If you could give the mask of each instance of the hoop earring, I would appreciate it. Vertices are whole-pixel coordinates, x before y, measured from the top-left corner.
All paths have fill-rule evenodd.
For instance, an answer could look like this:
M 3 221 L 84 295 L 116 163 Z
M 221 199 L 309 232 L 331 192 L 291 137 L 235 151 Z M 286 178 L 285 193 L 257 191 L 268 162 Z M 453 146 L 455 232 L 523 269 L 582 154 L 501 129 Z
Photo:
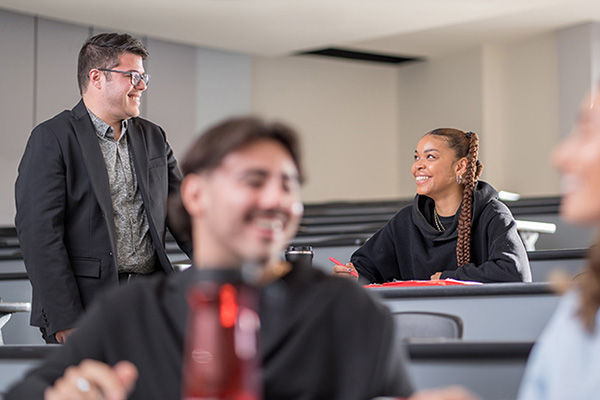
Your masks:
M 456 175 L 456 181 L 458 184 L 462 184 L 463 180 L 463 176 L 461 175 Z

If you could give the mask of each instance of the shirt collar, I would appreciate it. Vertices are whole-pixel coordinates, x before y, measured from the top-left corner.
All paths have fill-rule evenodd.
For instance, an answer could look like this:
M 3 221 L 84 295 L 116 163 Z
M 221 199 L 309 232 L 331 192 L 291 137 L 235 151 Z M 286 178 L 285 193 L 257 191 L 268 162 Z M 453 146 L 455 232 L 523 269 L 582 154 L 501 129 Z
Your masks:
M 113 138 L 113 130 L 111 126 L 106 123 L 93 113 L 90 109 L 86 107 L 86 109 L 90 117 L 97 135 L 102 138 Z M 121 120 L 122 127 L 122 131 L 121 138 L 125 136 L 127 129 L 128 124 L 128 120 Z

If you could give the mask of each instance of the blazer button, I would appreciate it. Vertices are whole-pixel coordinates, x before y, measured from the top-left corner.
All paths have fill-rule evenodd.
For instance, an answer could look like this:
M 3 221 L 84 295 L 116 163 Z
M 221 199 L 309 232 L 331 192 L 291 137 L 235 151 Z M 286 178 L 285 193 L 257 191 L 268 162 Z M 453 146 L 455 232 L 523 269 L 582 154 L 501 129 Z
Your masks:
M 111 252 L 109 252 L 109 256 L 113 256 L 113 253 Z

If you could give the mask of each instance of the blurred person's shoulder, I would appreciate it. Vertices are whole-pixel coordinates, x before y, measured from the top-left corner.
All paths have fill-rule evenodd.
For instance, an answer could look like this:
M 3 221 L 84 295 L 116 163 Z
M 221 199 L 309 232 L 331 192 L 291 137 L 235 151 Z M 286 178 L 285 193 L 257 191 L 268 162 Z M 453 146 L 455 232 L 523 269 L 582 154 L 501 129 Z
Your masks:
M 328 301 L 338 307 L 348 310 L 354 310 L 357 316 L 362 311 L 376 315 L 381 313 L 388 314 L 389 312 L 375 292 L 364 287 L 358 283 L 352 280 L 327 274 L 322 270 L 315 267 L 293 268 L 293 271 L 289 274 L 288 281 L 304 286 L 303 291 L 312 291 L 321 293 L 320 297 L 324 305 Z

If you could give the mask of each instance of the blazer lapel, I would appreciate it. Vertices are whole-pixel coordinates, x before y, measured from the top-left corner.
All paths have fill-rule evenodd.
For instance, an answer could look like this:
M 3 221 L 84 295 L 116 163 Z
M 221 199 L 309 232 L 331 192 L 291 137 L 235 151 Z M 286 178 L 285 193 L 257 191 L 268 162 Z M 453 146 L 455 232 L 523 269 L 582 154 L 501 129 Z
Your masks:
M 80 101 L 76 107 L 72 109 L 72 117 L 71 121 L 79 144 L 92 189 L 106 220 L 109 230 L 109 235 L 113 254 L 116 260 L 116 248 L 115 227 L 114 223 L 112 201 L 110 191 L 110 185 L 107 171 L 105 166 L 105 162 L 92 122 L 82 101 Z
M 160 236 L 156 227 L 159 222 L 155 221 L 155 215 L 154 208 L 156 205 L 152 203 L 151 199 L 148 162 L 148 155 L 146 137 L 142 127 L 135 119 L 129 120 L 127 137 L 130 152 L 132 156 L 137 182 L 145 207 L 145 212 L 150 229 L 150 233 L 154 243 L 157 256 L 161 265 L 167 274 L 173 272 L 173 268 L 171 265 L 164 246 L 164 236 Z
M 127 137 L 131 153 L 138 183 L 143 194 L 148 193 L 149 172 L 148 167 L 148 157 L 146 149 L 146 141 L 141 126 L 135 123 L 135 120 L 130 120 L 127 129 L 128 130 Z

